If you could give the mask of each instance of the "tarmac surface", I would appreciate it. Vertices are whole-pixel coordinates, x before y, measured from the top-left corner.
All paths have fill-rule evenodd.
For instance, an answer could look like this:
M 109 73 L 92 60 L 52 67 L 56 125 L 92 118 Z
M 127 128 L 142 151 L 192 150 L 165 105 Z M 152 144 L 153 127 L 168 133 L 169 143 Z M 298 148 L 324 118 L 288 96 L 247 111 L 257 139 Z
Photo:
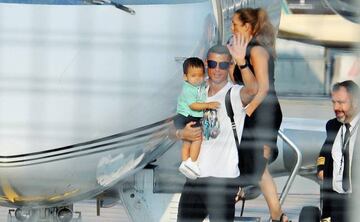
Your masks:
M 319 206 L 319 186 L 314 182 L 298 176 L 295 180 L 294 186 L 290 190 L 290 192 L 284 203 L 283 208 L 284 211 L 293 222 L 298 222 L 298 217 L 302 207 L 306 205 Z M 74 204 L 74 211 L 80 211 L 82 216 L 82 222 L 130 222 L 131 220 L 127 214 L 123 205 L 119 203 L 110 208 L 101 208 L 100 216 L 96 216 L 96 204 L 95 200 L 86 200 L 78 203 Z M 265 200 L 261 194 L 259 197 L 253 200 L 246 201 L 244 215 L 242 216 L 251 217 L 261 217 L 261 222 L 267 222 L 269 218 L 269 215 Z M 8 208 L 2 207 L 4 208 L 0 208 L 0 222 L 7 221 Z M 285 176 L 274 179 L 278 186 L 278 190 L 280 193 L 286 180 Z M 240 216 L 241 204 L 240 201 L 236 206 L 236 216 Z

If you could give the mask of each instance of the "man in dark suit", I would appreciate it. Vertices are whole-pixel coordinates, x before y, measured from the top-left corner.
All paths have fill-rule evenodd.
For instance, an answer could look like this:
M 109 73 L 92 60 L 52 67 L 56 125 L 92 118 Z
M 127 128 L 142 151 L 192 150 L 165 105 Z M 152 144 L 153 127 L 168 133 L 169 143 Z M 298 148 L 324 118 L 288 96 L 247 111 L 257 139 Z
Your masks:
M 319 180 L 322 181 L 321 191 L 322 207 L 322 221 L 341 222 L 350 222 L 349 218 L 347 218 L 348 202 L 352 195 L 353 191 L 351 182 L 352 160 L 353 155 L 357 148 L 354 146 L 359 125 L 359 88 L 357 84 L 350 80 L 342 82 L 336 83 L 333 87 L 331 95 L 334 110 L 336 118 L 329 120 L 326 125 L 326 130 L 327 136 L 317 161 L 318 173 Z

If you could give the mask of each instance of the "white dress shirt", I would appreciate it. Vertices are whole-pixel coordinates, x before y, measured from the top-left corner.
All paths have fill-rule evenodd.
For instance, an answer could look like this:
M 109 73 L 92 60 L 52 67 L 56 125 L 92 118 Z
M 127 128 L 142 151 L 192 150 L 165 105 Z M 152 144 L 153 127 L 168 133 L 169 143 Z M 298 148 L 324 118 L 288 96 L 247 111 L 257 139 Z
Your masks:
M 350 122 L 350 126 L 349 131 L 350 129 L 349 151 L 349 158 L 350 162 L 349 166 L 350 174 L 349 172 L 350 178 L 349 177 L 350 182 L 350 186 L 349 191 L 345 192 L 342 187 L 342 183 L 344 164 L 342 159 L 343 157 L 342 150 L 344 137 L 345 137 L 346 128 L 344 124 L 341 126 L 334 141 L 332 149 L 333 167 L 333 179 L 332 183 L 333 187 L 333 190 L 339 193 L 352 193 L 351 177 L 351 173 L 352 159 L 355 141 L 356 139 L 357 131 L 359 127 L 359 122 L 360 114 L 357 114 L 354 119 Z

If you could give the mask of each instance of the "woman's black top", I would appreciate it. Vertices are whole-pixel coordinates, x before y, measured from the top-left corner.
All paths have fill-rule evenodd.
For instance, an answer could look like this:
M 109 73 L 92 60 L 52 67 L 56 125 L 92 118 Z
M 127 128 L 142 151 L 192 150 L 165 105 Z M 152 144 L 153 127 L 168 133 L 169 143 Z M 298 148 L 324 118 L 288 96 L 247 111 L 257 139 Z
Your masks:
M 251 143 L 258 148 L 262 150 L 264 145 L 270 146 L 272 150 L 272 155 L 269 160 L 271 162 L 275 160 L 278 154 L 277 141 L 278 130 L 279 130 L 282 120 L 282 113 L 278 99 L 275 91 L 274 66 L 274 59 L 271 53 L 271 50 L 266 47 L 260 45 L 253 39 L 248 45 L 245 58 L 251 71 L 252 71 L 255 76 L 255 72 L 254 69 L 250 62 L 250 55 L 251 49 L 255 46 L 260 46 L 264 48 L 268 51 L 269 55 L 268 65 L 269 81 L 269 90 L 267 95 L 260 105 L 257 108 L 254 112 L 251 117 L 246 116 L 245 121 L 244 131 L 247 131 L 251 129 L 253 135 L 251 139 L 243 137 L 242 141 L 251 140 L 255 140 L 256 143 Z M 241 72 L 238 66 L 235 66 L 234 77 L 235 83 L 239 84 L 243 84 Z

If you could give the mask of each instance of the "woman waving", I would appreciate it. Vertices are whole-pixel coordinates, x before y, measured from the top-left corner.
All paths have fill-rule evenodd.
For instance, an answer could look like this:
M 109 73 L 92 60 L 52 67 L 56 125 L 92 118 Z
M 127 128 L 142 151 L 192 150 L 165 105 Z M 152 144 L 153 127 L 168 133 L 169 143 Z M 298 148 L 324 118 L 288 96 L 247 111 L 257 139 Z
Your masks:
M 232 23 L 231 30 L 233 34 L 232 38 L 228 44 L 228 47 L 233 57 L 235 64 L 230 72 L 231 79 L 236 83 L 241 84 L 247 84 L 248 79 L 255 76 L 257 82 L 252 89 L 257 91 L 256 95 L 246 108 L 246 112 L 247 116 L 245 122 L 246 127 L 244 130 L 252 131 L 252 136 L 253 143 L 256 148 L 263 149 L 265 159 L 270 163 L 275 160 L 278 154 L 277 144 L 277 135 L 282 119 L 282 114 L 280 106 L 275 90 L 274 81 L 274 61 L 276 56 L 275 49 L 275 31 L 268 18 L 266 11 L 260 8 L 253 9 L 251 8 L 243 8 L 236 11 L 232 19 Z M 276 186 L 266 166 L 259 184 L 266 200 L 271 214 L 272 221 L 288 221 L 287 216 L 282 212 L 279 200 L 277 194 Z

